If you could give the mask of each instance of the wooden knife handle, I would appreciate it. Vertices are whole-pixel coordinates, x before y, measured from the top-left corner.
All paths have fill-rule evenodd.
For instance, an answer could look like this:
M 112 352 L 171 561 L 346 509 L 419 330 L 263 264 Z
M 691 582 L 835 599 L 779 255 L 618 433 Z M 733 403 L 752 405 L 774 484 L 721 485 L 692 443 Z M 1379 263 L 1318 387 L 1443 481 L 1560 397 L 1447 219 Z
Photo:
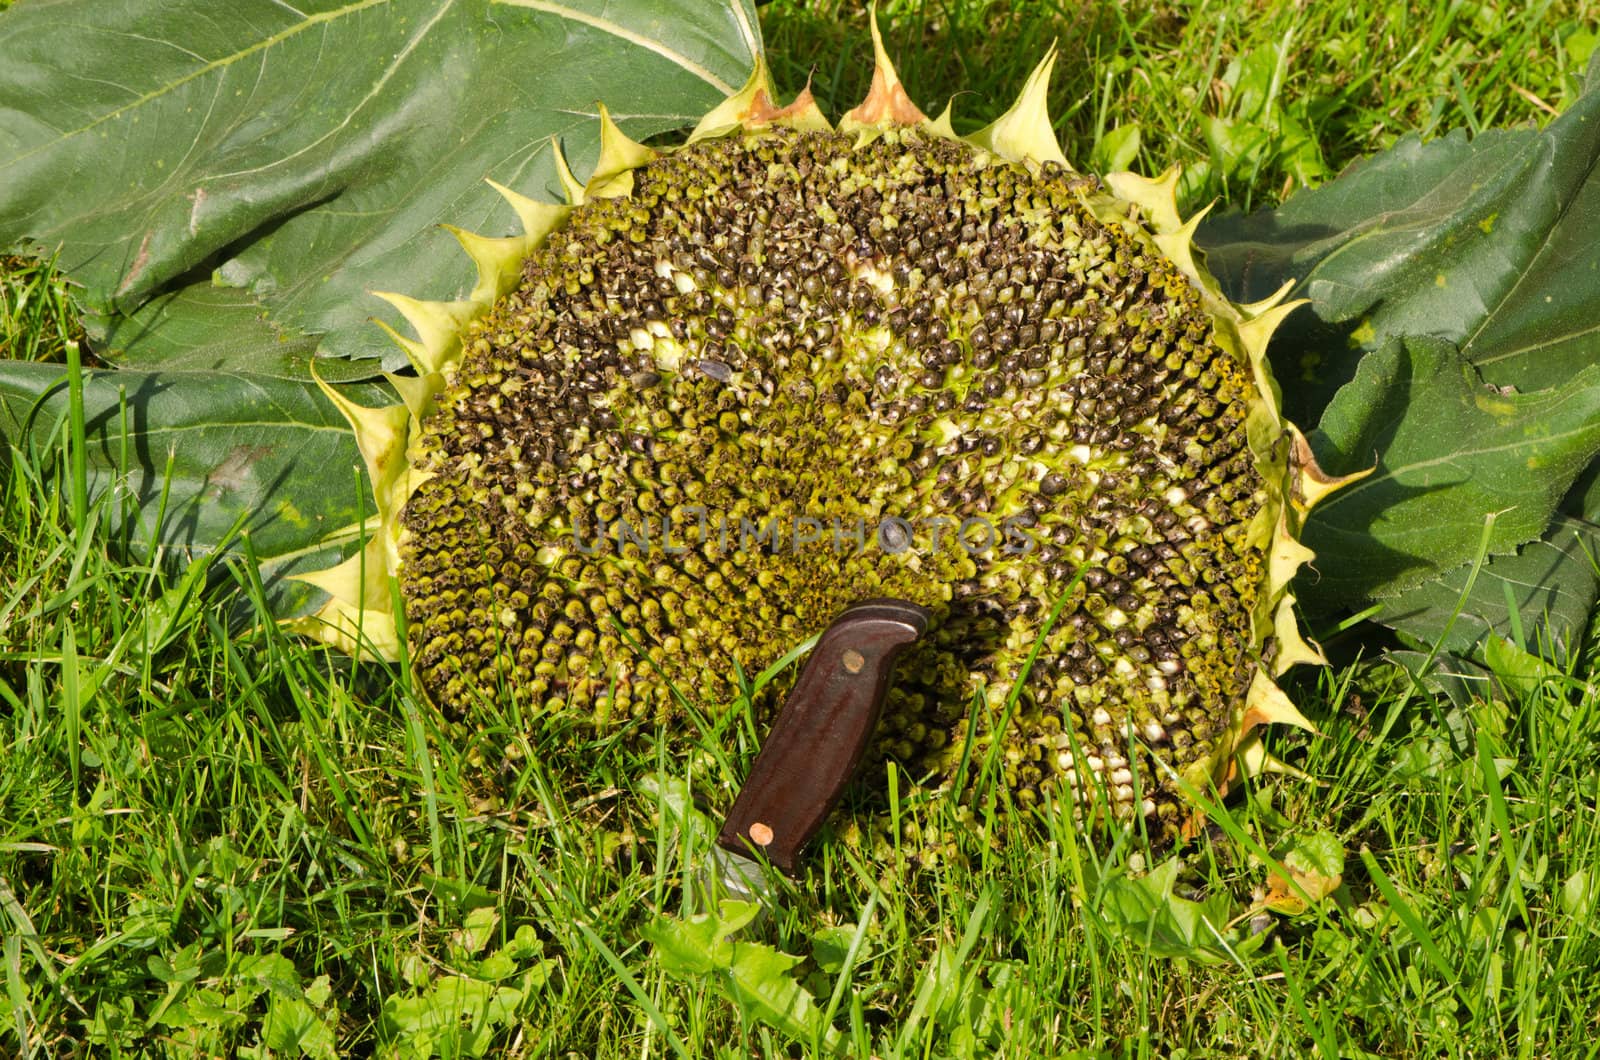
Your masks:
M 776 719 L 725 822 L 717 841 L 726 850 L 748 857 L 757 850 L 784 873 L 795 875 L 799 850 L 810 840 L 839 800 L 856 769 L 878 721 L 896 655 L 924 633 L 930 616 L 925 608 L 897 599 L 872 599 L 849 607 L 822 634 Z

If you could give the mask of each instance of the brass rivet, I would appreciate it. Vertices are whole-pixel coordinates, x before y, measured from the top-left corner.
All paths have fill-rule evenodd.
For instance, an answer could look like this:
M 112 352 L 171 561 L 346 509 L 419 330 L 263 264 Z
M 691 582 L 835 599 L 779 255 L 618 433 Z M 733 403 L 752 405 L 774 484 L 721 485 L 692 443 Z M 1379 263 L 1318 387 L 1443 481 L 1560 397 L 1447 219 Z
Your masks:
M 842 663 L 846 671 L 853 674 L 859 673 L 864 666 L 865 660 L 861 653 L 853 649 L 847 649 L 842 656 Z
M 751 839 L 759 845 L 764 847 L 769 845 L 773 842 L 774 834 L 770 826 L 762 822 L 755 822 L 750 825 L 748 832 Z

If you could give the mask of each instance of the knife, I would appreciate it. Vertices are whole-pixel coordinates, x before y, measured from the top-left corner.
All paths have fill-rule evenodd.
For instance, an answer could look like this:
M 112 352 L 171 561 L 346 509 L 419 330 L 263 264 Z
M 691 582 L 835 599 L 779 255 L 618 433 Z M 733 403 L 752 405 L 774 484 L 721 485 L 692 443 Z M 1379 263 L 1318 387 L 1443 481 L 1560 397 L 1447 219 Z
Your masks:
M 754 902 L 767 893 L 763 861 L 790 877 L 798 875 L 800 852 L 836 806 L 862 758 L 879 718 L 896 656 L 925 632 L 930 617 L 927 609 L 902 599 L 882 598 L 862 601 L 843 611 L 822 633 L 770 730 L 719 833 L 713 852 L 722 885 L 734 897 Z

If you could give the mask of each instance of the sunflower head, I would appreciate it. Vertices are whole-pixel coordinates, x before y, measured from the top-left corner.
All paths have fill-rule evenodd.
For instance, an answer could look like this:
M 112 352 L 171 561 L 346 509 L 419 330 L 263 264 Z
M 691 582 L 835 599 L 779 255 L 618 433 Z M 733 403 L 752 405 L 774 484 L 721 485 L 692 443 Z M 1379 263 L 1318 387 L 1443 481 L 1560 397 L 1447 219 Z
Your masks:
M 964 138 L 911 102 L 873 28 L 876 63 L 869 97 L 831 126 L 808 94 L 778 107 L 765 69 L 703 118 L 682 146 L 662 152 L 629 140 L 600 107 L 601 158 L 581 183 L 554 149 L 567 202 L 542 204 L 495 184 L 520 219 L 522 234 L 497 239 L 453 229 L 479 272 L 466 298 L 442 303 L 383 293 L 414 329 L 395 336 L 415 374 L 391 377 L 402 403 L 364 410 L 324 387 L 352 424 L 378 500 L 365 548 L 334 569 L 308 577 L 329 600 L 293 627 L 346 649 L 392 658 L 406 645 L 431 699 L 448 713 L 501 693 L 608 724 L 642 716 L 671 724 L 682 692 L 711 704 L 733 700 L 732 660 L 759 671 L 864 596 L 901 596 L 933 611 L 931 634 L 900 663 L 878 746 L 935 785 L 992 745 L 1015 797 L 1031 802 L 1052 786 L 1082 813 L 1181 822 L 1184 788 L 1226 784 L 1239 769 L 1269 767 L 1257 730 L 1270 722 L 1311 727 L 1275 683 L 1288 666 L 1322 659 L 1297 629 L 1289 582 L 1311 555 L 1297 540 L 1306 512 L 1341 482 L 1319 472 L 1301 435 L 1282 419 L 1264 351 L 1293 302 L 1231 303 L 1203 267 L 1174 198 L 1179 174 L 1082 176 L 1066 162 L 1045 110 L 1052 51 L 998 121 Z M 406 622 L 396 623 L 390 579 L 397 578 Z

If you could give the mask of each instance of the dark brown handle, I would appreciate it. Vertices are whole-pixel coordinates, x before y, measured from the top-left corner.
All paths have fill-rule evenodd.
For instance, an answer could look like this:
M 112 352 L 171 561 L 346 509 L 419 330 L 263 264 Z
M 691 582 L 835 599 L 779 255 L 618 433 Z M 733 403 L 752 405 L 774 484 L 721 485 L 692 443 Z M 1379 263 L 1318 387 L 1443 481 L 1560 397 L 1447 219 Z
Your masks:
M 795 874 L 799 850 L 811 839 L 841 797 L 863 755 L 882 708 L 895 657 L 927 629 L 928 610 L 900 599 L 873 599 L 849 607 L 822 634 L 761 749 L 716 842 L 727 850 L 746 856 L 757 850 L 784 873 Z

